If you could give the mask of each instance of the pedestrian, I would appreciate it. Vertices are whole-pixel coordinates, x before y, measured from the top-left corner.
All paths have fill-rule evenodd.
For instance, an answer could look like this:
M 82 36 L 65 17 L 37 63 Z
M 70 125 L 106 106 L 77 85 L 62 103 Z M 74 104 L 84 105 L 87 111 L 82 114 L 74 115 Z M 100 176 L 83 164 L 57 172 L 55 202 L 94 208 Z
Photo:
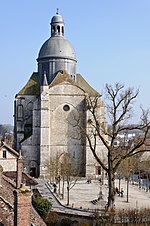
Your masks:
M 56 186 L 55 182 L 53 185 L 54 189 L 54 193 L 56 193 L 57 184 Z
M 123 197 L 124 192 L 122 187 L 120 194 L 121 192 L 121 197 Z
M 87 181 L 88 184 L 91 183 L 91 178 L 88 178 Z
M 117 194 L 119 194 L 119 190 L 117 186 L 116 189 L 115 189 Z

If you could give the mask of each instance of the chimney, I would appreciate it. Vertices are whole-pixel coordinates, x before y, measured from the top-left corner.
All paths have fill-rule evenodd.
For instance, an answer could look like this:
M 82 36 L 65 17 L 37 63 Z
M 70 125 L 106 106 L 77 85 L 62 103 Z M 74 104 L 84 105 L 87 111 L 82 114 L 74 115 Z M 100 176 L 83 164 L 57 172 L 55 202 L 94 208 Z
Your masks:
M 23 161 L 21 153 L 21 151 L 19 151 L 19 156 L 17 160 L 17 165 L 16 180 L 16 187 L 19 188 L 21 187 L 22 179 L 22 169 Z
M 24 191 L 24 190 L 19 189 L 14 191 L 14 226 L 31 226 L 31 202 L 32 192 L 28 190 Z

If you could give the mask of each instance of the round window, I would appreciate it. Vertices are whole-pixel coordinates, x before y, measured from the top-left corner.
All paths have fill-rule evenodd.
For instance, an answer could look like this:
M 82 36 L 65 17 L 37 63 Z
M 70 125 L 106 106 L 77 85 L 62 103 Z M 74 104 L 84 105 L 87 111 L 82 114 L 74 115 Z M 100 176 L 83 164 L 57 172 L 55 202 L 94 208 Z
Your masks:
M 69 111 L 70 109 L 69 105 L 64 105 L 63 108 L 64 111 Z

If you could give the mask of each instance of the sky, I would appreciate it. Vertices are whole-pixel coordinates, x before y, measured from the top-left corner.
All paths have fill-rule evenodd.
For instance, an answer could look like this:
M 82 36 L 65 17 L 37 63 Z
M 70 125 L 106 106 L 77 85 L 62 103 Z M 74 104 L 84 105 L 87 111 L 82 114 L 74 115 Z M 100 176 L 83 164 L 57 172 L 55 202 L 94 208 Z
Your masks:
M 86 79 L 88 83 L 102 94 L 106 83 L 113 85 L 117 82 L 124 84 L 126 88 L 131 87 L 140 89 L 140 93 L 135 104 L 135 120 L 140 116 L 139 106 L 142 105 L 143 108 L 149 109 L 150 89 L 150 0 L 77 0 L 73 1 L 63 0 L 28 0 L 24 1 L 16 0 L 6 0 L 1 2 L 0 11 L 0 102 L 0 124 L 13 124 L 14 101 L 16 93 L 25 85 L 33 71 L 37 71 L 37 61 L 38 53 L 42 45 L 50 36 L 50 20 L 56 13 L 56 9 L 59 8 L 59 13 L 64 18 L 65 24 L 65 36 L 71 43 L 75 50 L 77 58 L 77 73 L 79 73 Z

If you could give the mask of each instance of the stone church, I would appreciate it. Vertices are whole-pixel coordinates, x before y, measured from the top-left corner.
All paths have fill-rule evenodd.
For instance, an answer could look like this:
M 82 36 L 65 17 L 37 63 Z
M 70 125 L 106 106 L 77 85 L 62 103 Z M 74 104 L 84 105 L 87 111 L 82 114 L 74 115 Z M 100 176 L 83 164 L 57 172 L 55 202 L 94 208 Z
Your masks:
M 32 177 L 47 176 L 47 162 L 48 162 L 57 157 L 59 165 L 63 162 L 63 158 L 67 153 L 71 165 L 78 175 L 83 176 L 92 176 L 100 173 L 99 170 L 98 165 L 92 154 L 84 134 L 81 133 L 81 128 L 87 128 L 88 112 L 86 106 L 86 100 L 87 94 L 94 97 L 98 94 L 84 79 L 81 75 L 76 73 L 76 67 L 77 61 L 75 52 L 71 44 L 64 36 L 65 30 L 63 17 L 57 13 L 52 18 L 50 23 L 51 29 L 51 36 L 44 43 L 40 49 L 37 60 L 38 67 L 37 72 L 33 72 L 26 84 L 15 96 L 14 111 L 14 148 L 19 151 L 21 149 L 24 161 L 24 168 Z M 97 110 L 101 120 L 105 121 L 104 112 L 104 106 L 103 101 L 99 98 L 99 107 Z M 100 152 L 104 152 L 104 147 L 100 141 L 97 147 Z

